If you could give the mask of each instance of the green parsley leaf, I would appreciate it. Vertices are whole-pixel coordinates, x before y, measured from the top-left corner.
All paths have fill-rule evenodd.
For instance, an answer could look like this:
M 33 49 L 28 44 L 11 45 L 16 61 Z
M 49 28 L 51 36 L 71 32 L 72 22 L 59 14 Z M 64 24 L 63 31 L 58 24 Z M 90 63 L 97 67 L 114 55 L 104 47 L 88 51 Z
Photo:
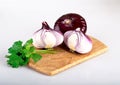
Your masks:
M 13 54 L 9 56 L 9 60 L 7 60 L 8 64 L 12 66 L 14 68 L 16 68 L 20 66 L 18 65 L 22 65 L 24 61 L 23 62 L 22 58 L 21 58 L 17 55 Z
M 24 45 L 25 48 L 28 49 L 30 48 L 33 42 L 33 39 L 29 39 L 29 41 L 28 39 Z
M 18 52 L 22 50 L 22 41 L 18 41 L 14 42 L 14 44 L 12 45 L 13 46 L 8 49 L 8 53 L 13 53 L 13 54 Z
M 38 50 L 32 45 L 33 41 L 34 40 L 30 39 L 23 45 L 22 46 L 23 42 L 19 40 L 19 41 L 14 42 L 13 44 L 8 50 L 9 55 L 6 55 L 6 58 L 8 58 L 7 62 L 10 66 L 14 68 L 18 68 L 19 66 L 23 66 L 27 65 L 31 57 L 34 61 L 35 62 L 39 61 L 42 57 L 40 54 L 41 54 L 45 53 L 43 54 L 50 53 L 55 53 L 55 51 L 50 49 L 48 50 L 49 49 L 43 50 Z
M 30 57 L 31 59 L 31 54 L 34 52 L 35 48 L 36 47 L 32 46 L 33 40 L 31 39 L 29 40 L 23 45 L 22 44 L 23 42 L 19 40 L 19 41 L 14 42 L 13 44 L 8 50 L 9 55 L 7 55 L 8 60 L 7 61 L 7 62 L 11 67 L 16 68 L 20 66 L 23 66 L 28 64 Z
M 35 62 L 39 61 L 42 57 L 40 54 L 36 54 L 34 52 L 31 56 L 31 57 L 34 61 Z

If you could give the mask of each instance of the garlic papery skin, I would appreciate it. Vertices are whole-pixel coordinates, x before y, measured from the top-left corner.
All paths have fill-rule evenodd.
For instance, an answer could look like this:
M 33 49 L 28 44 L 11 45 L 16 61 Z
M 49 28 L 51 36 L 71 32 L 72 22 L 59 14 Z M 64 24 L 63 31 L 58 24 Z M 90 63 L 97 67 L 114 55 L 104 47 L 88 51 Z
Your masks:
M 69 31 L 65 32 L 64 35 L 64 42 L 70 50 L 75 51 L 82 54 L 90 52 L 92 49 L 92 41 L 87 35 L 83 34 L 80 30 L 76 29 L 77 30 Z
M 42 28 L 35 32 L 32 38 L 33 40 L 33 45 L 37 48 L 52 48 L 57 46 L 61 44 L 62 44 L 62 43 L 64 39 L 63 35 L 62 34 L 58 32 L 53 29 L 52 29 L 48 26 L 47 22 L 43 22 L 42 24 Z
M 45 48 L 51 48 L 55 46 L 56 44 L 56 38 L 54 34 L 50 32 L 45 32 L 45 39 L 44 37 Z
M 76 33 L 73 33 L 73 34 L 69 36 L 68 41 L 67 40 L 68 44 L 67 42 L 69 48 L 74 51 L 76 50 L 77 40 L 78 37 L 77 37 Z

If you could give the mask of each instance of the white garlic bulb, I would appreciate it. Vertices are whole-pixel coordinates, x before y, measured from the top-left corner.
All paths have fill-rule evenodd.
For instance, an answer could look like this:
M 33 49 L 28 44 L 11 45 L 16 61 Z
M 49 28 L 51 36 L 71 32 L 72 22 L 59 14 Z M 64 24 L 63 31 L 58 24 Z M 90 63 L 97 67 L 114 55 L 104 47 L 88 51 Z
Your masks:
M 65 32 L 64 37 L 64 42 L 70 50 L 75 51 L 79 53 L 83 53 L 82 54 L 90 52 L 92 49 L 92 42 L 90 38 L 86 35 L 81 32 L 79 28 L 78 29 Z
M 64 40 L 64 38 L 62 34 L 50 28 L 48 24 L 46 23 L 48 22 L 43 22 L 42 24 L 42 28 L 35 32 L 33 36 L 33 45 L 37 48 L 52 48 L 57 46 L 61 44 L 62 44 L 63 40 Z

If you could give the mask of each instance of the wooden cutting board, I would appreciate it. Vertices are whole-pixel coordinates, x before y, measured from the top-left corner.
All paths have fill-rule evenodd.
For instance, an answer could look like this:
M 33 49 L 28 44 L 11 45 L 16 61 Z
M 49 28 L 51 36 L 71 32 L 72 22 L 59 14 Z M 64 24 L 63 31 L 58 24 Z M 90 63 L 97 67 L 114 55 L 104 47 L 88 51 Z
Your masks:
M 92 58 L 101 54 L 105 52 L 106 50 L 107 52 L 107 46 L 98 40 L 92 37 L 91 37 L 93 44 L 93 46 L 92 51 L 86 54 L 82 54 L 74 53 L 70 52 L 66 47 L 66 46 L 63 45 L 59 47 L 57 47 L 54 49 L 58 52 L 54 54 L 42 54 L 42 56 L 43 56 L 41 60 L 40 59 L 37 63 L 33 63 L 35 62 L 31 59 L 28 65 L 31 69 L 32 68 L 37 71 L 44 74 L 49 75 L 54 75 L 63 71 L 71 67 L 81 63 Z

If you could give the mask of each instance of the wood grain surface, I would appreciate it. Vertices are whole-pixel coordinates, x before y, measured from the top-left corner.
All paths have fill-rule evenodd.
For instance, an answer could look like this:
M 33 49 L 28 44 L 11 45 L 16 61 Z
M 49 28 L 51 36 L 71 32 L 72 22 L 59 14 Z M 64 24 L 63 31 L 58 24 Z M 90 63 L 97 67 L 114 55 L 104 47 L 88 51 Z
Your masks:
M 57 52 L 54 54 L 42 54 L 42 56 L 43 56 L 41 60 L 40 60 L 36 63 L 34 63 L 32 59 L 30 61 L 28 65 L 31 69 L 32 68 L 37 71 L 44 74 L 49 75 L 54 75 L 63 71 L 71 67 L 81 63 L 92 58 L 101 54 L 105 52 L 106 50 L 107 52 L 107 46 L 100 41 L 92 37 L 91 37 L 93 44 L 93 46 L 92 51 L 86 54 L 82 54 L 74 53 L 70 52 L 68 48 L 64 45 L 62 45 L 58 47 L 54 48 Z

